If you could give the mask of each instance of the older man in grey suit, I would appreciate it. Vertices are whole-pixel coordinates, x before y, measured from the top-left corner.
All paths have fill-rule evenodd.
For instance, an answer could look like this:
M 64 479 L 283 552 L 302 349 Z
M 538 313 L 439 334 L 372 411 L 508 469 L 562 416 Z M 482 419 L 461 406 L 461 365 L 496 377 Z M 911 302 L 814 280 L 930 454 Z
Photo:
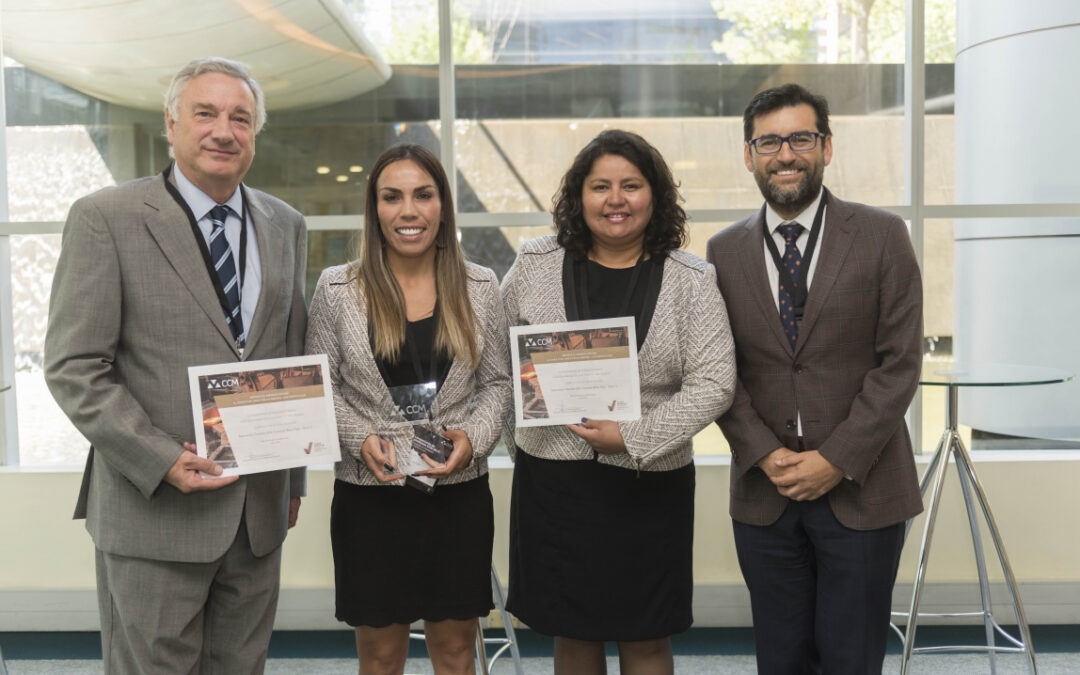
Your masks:
M 262 92 L 243 64 L 215 57 L 192 61 L 176 75 L 167 93 L 165 120 L 175 162 L 161 174 L 97 192 L 76 202 L 69 213 L 53 287 L 45 349 L 45 379 L 59 404 L 91 445 L 75 517 L 84 517 L 96 547 L 98 590 L 105 668 L 107 673 L 257 673 L 263 670 L 278 594 L 281 544 L 296 519 L 304 484 L 303 470 L 220 478 L 221 467 L 192 453 L 195 429 L 187 382 L 188 366 L 302 354 L 306 320 L 303 290 L 307 236 L 302 216 L 283 202 L 240 184 L 254 156 L 254 138 L 266 118 Z
M 759 672 L 789 675 L 799 673 L 864 674 L 881 671 L 896 571 L 903 540 L 903 522 L 921 511 L 922 505 L 904 414 L 916 388 L 921 363 L 922 297 L 918 265 L 903 220 L 882 210 L 839 200 L 821 186 L 824 170 L 833 155 L 826 100 L 792 84 L 759 92 L 744 113 L 744 159 L 766 199 L 761 211 L 712 237 L 706 250 L 727 305 L 735 342 L 738 379 L 734 404 L 718 421 L 732 448 L 730 508 L 739 560 L 751 597 Z

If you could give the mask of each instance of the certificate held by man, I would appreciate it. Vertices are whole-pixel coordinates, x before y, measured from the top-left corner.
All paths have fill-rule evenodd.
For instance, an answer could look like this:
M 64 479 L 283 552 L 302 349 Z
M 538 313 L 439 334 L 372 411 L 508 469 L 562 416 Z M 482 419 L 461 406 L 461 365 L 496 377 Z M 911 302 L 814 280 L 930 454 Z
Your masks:
M 216 365 L 189 367 L 189 383 L 196 428 L 197 453 L 216 462 L 223 468 L 222 476 L 239 475 L 339 461 L 340 452 L 326 355 L 322 354 Z
M 634 317 L 618 318 L 510 327 L 512 358 L 518 377 L 514 392 L 516 425 L 520 427 L 561 425 L 581 423 L 582 418 L 612 420 L 631 420 L 640 418 L 640 394 Z

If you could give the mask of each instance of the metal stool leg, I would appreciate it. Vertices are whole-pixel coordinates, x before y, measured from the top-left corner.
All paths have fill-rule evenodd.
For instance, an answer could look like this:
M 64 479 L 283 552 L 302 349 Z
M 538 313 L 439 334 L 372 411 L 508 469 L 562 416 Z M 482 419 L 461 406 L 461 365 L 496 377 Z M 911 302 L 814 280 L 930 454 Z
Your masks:
M 995 646 L 995 632 L 991 598 L 980 525 L 978 521 L 972 496 L 971 477 L 957 456 L 957 471 L 962 491 L 971 533 L 980 590 L 980 594 L 987 645 L 992 648 Z M 993 649 L 989 650 L 990 675 L 996 675 L 996 658 L 995 653 Z M 958 454 L 964 451 L 962 447 L 956 450 Z
M 1032 675 L 1037 675 L 1037 667 L 1030 630 L 1013 571 L 1004 548 L 999 529 L 992 513 L 984 490 L 966 450 L 961 443 L 956 457 L 959 471 L 967 477 L 987 524 L 1004 576 L 1020 634 L 1020 641 L 1006 633 L 994 622 L 994 627 L 1011 642 L 1016 645 L 1017 649 L 999 648 L 995 651 L 1023 651 L 1027 656 L 1029 669 Z
M 932 484 L 931 501 L 926 513 L 926 527 L 923 537 L 919 563 L 908 618 L 907 629 L 903 638 L 904 647 L 901 665 L 901 675 L 908 675 L 912 653 L 917 652 L 984 651 L 988 653 L 991 674 L 996 672 L 996 653 L 1023 653 L 1027 655 L 1029 669 L 1032 675 L 1038 675 L 1030 632 L 1013 573 L 1002 543 L 1001 536 L 969 454 L 959 435 L 957 422 L 958 394 L 956 386 L 949 386 L 946 414 L 946 433 L 921 483 L 924 496 L 927 485 Z M 940 497 L 950 457 L 955 460 L 965 503 L 978 571 L 982 612 L 968 612 L 925 614 L 921 616 L 954 617 L 978 616 L 982 618 L 986 632 L 986 645 L 956 645 L 914 648 L 914 641 L 918 621 L 920 598 L 924 583 L 933 531 L 940 504 Z M 1020 633 L 1020 640 L 1005 631 L 993 617 L 989 583 L 980 526 L 975 507 L 976 502 L 980 507 L 1005 577 Z M 996 646 L 994 634 L 999 634 L 1014 646 Z
M 930 505 L 926 512 L 926 522 L 920 549 L 920 558 L 908 615 L 908 621 L 904 637 L 904 646 L 901 667 L 901 675 L 908 675 L 917 626 L 922 589 L 925 578 L 931 543 L 936 522 L 944 480 L 949 463 L 949 456 L 951 452 L 952 436 L 957 432 L 948 430 L 949 440 L 946 446 L 947 450 L 939 465 L 935 467 L 937 473 L 933 476 Z
M 943 457 L 946 465 L 951 451 L 949 444 L 951 440 L 951 431 L 946 430 L 942 435 L 920 482 L 920 492 L 924 500 L 927 490 L 931 483 L 937 469 L 942 461 Z M 894 621 L 890 621 L 889 627 L 898 637 L 902 645 L 907 641 L 905 630 L 901 630 Z M 905 522 L 904 541 L 906 541 L 914 521 L 914 517 Z M 904 613 L 895 611 L 890 613 L 894 617 L 906 615 Z M 912 624 L 909 617 L 908 625 Z

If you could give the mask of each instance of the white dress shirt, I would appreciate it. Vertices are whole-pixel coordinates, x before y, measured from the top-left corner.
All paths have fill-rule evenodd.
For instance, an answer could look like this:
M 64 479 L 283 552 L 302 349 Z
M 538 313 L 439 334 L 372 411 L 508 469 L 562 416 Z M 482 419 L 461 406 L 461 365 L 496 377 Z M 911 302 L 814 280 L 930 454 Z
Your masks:
M 240 294 L 241 304 L 241 315 L 245 337 L 247 336 L 256 308 L 261 288 L 261 270 L 259 250 L 254 226 L 249 209 L 247 217 L 246 262 Z M 184 175 L 175 162 L 173 173 L 178 190 L 197 220 L 198 226 L 208 247 L 213 226 L 208 214 L 218 204 Z M 224 225 L 225 235 L 234 259 L 234 265 L 239 271 L 240 262 L 239 258 L 241 233 L 240 226 L 240 216 L 243 212 L 243 199 L 239 185 L 224 205 L 230 206 L 231 211 Z
M 801 255 L 805 255 L 811 229 L 816 212 L 823 195 L 823 190 L 819 190 L 817 197 L 809 206 L 794 218 L 786 220 L 774 211 L 771 205 L 766 204 L 766 223 L 782 257 L 786 244 L 783 235 L 777 230 L 782 223 L 796 222 L 803 226 L 804 230 L 795 241 Z M 763 238 L 762 243 L 764 253 L 766 270 L 770 285 L 772 297 L 779 316 L 779 272 L 767 245 Z M 813 257 L 807 270 L 807 292 L 808 294 L 817 264 L 824 235 L 826 214 L 823 209 L 822 220 Z M 801 413 L 797 413 L 797 432 L 800 439 L 803 434 L 801 419 Z
M 783 223 L 796 222 L 803 226 L 804 230 L 797 239 L 796 243 L 801 256 L 805 256 L 813 220 L 824 191 L 820 190 L 816 199 L 804 210 L 794 218 L 786 220 L 776 213 L 770 205 L 766 205 L 766 224 L 777 246 L 778 252 L 783 256 L 786 244 L 783 235 L 779 233 L 777 228 Z M 779 272 L 766 243 L 763 238 L 762 244 L 766 270 L 773 300 L 779 314 Z M 821 246 L 824 235 L 826 215 L 823 210 L 822 222 L 815 248 L 814 254 L 807 271 L 807 291 L 808 293 L 820 255 Z

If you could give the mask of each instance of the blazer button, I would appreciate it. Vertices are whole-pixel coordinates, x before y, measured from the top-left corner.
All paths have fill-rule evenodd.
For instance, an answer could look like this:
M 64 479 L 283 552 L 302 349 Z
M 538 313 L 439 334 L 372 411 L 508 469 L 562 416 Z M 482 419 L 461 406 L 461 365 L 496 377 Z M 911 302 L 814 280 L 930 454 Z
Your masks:
M 785 425 L 787 430 L 795 430 L 796 426 L 795 421 L 793 420 L 787 420 Z
M 804 368 L 801 364 L 796 364 L 793 366 L 793 370 L 795 374 L 800 374 L 803 372 Z

